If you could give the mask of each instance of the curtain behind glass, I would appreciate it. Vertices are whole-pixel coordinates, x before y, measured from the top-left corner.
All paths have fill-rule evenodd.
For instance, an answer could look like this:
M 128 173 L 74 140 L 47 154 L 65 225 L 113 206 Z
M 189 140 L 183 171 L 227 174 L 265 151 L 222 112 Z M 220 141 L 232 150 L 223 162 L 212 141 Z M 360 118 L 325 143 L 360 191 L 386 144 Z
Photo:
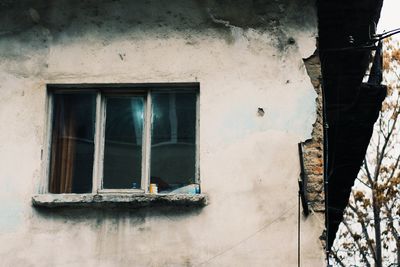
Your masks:
M 95 104 L 95 94 L 71 93 L 69 94 L 54 94 L 53 108 L 53 122 L 51 144 L 49 193 L 87 193 L 92 191 L 92 177 L 94 153 Z

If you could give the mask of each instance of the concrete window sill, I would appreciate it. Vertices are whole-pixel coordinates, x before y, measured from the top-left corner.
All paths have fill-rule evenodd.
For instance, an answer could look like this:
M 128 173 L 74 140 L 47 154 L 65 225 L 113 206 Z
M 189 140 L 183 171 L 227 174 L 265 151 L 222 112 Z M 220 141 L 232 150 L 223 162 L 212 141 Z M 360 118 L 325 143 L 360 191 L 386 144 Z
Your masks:
M 177 206 L 182 207 L 202 207 L 207 205 L 208 197 L 204 194 L 147 194 L 139 193 L 141 194 L 113 193 L 108 193 L 104 194 L 40 194 L 32 196 L 32 202 L 33 206 L 38 207 L 56 208 L 59 207 L 91 207 L 96 208 L 121 207 L 132 208 L 164 206 L 171 207 Z

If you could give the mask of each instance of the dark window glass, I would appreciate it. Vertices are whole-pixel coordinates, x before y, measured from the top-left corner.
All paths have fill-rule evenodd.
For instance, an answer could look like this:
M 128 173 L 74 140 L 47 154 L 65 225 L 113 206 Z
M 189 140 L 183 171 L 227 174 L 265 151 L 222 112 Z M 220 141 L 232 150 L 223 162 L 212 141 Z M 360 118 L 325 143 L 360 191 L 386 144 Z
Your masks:
M 104 155 L 103 178 L 103 188 L 108 189 L 118 189 L 141 188 L 142 158 L 142 148 L 144 105 L 144 96 L 122 96 L 120 97 L 108 97 L 106 103 L 106 117 L 105 132 Z
M 195 183 L 195 171 L 196 145 L 195 141 L 196 125 L 196 92 L 154 92 L 152 95 L 152 127 L 151 150 L 151 183 L 156 183 L 159 191 L 170 191 L 190 184 Z
M 170 99 L 168 94 L 162 94 L 152 93 L 152 128 L 157 130 L 155 132 L 153 129 L 152 140 L 152 144 L 156 144 L 164 142 L 169 142 L 171 139 L 171 131 L 170 110 Z
M 95 94 L 89 93 L 67 93 L 63 94 L 54 94 L 53 125 L 51 144 L 50 173 L 49 193 L 87 193 L 92 191 L 92 177 L 94 153 L 95 110 L 96 102 L 96 98 Z

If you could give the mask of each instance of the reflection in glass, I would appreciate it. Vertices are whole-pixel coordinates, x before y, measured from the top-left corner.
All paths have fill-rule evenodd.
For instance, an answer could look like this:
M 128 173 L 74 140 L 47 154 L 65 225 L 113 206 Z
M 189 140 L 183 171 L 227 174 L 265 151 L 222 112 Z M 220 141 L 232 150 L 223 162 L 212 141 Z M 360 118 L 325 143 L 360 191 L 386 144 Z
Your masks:
M 67 93 L 63 94 L 54 94 L 53 99 L 53 114 L 51 146 L 50 170 L 49 193 L 87 193 L 92 191 L 92 178 L 94 151 L 95 114 L 96 98 L 95 94 L 89 93 Z
M 151 183 L 157 183 L 159 191 L 170 191 L 183 186 L 195 183 L 196 135 L 196 92 L 184 92 L 156 92 L 152 93 L 152 127 L 151 150 L 151 168 L 150 172 L 151 178 Z
M 144 108 L 144 98 L 141 96 L 121 96 L 119 97 L 108 97 L 106 104 L 106 114 L 105 135 L 104 150 L 103 185 L 103 189 L 140 189 L 141 185 L 142 159 L 143 118 Z

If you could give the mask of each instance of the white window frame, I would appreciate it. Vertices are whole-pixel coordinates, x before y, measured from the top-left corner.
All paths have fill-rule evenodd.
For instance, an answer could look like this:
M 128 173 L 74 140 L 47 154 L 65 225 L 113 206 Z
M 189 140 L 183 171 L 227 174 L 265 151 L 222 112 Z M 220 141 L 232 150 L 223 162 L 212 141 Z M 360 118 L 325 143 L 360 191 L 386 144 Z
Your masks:
M 150 177 L 151 143 L 152 103 L 152 93 L 162 91 L 171 92 L 188 91 L 196 93 L 195 160 L 195 183 L 200 184 L 199 159 L 199 130 L 200 122 L 199 118 L 200 98 L 199 83 L 164 83 L 160 84 L 91 84 L 47 84 L 46 131 L 44 145 L 44 153 L 42 150 L 42 180 L 39 187 L 39 194 L 49 194 L 49 177 L 52 128 L 54 101 L 53 97 L 54 93 L 79 92 L 83 92 L 88 91 L 96 93 L 96 112 L 94 142 L 94 153 L 92 177 L 92 194 L 124 193 L 133 194 L 145 194 L 149 193 Z M 143 132 L 142 155 L 142 166 L 141 189 L 104 189 L 102 185 L 103 180 L 104 147 L 105 137 L 106 107 L 106 100 L 107 96 L 134 95 L 144 95 L 144 111 Z

